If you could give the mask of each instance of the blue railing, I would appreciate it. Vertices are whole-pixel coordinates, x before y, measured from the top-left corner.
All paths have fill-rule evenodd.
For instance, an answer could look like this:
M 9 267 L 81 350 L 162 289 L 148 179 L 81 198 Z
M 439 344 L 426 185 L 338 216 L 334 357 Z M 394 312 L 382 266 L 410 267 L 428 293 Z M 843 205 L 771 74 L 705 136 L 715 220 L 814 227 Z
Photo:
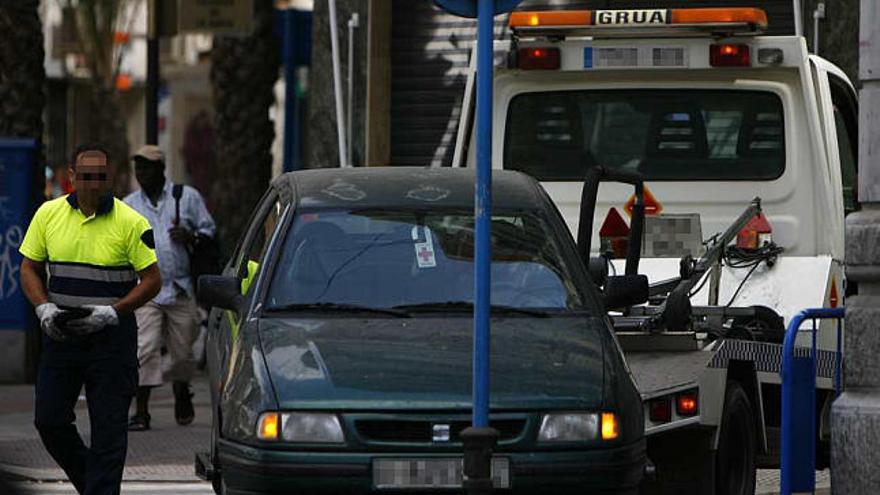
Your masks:
M 816 415 L 817 319 L 837 319 L 837 347 L 835 359 L 834 385 L 836 394 L 840 394 L 842 362 L 841 350 L 842 322 L 844 315 L 844 308 L 805 309 L 792 319 L 786 331 L 783 348 L 781 375 L 782 374 L 781 495 L 789 495 L 793 493 L 815 493 Z M 808 356 L 795 355 L 795 342 L 801 326 L 807 320 L 812 320 L 812 347 Z

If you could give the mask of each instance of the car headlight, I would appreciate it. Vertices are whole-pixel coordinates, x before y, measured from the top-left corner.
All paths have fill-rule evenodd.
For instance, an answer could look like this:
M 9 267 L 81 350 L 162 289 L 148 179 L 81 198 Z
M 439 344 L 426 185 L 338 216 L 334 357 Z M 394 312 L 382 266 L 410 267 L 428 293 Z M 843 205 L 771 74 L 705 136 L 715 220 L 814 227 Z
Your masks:
M 599 438 L 600 427 L 599 422 L 599 415 L 595 413 L 554 413 L 544 415 L 542 421 L 538 435 L 538 442 L 564 442 L 591 441 Z
M 296 443 L 344 443 L 344 434 L 337 415 L 324 413 L 288 413 L 266 412 L 261 415 L 257 427 L 257 437 L 262 440 L 281 440 Z
M 282 437 L 285 441 L 305 443 L 344 443 L 344 436 L 341 425 L 336 415 L 323 413 L 282 413 Z

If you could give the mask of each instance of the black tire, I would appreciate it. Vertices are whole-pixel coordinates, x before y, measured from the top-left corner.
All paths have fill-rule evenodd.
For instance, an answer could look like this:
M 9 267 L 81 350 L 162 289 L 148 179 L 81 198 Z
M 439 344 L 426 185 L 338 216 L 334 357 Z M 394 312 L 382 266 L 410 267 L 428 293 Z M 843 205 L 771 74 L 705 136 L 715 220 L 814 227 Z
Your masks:
M 225 495 L 226 491 L 222 479 L 222 470 L 219 461 L 219 456 L 217 452 L 217 446 L 219 435 L 219 411 L 214 414 L 212 421 L 212 430 L 210 450 L 210 457 L 213 467 L 212 486 L 213 490 L 216 495 Z
M 219 473 L 215 473 L 214 477 L 212 479 L 212 489 L 216 495 L 224 495 L 225 492 L 223 484 L 222 477 Z
M 714 432 L 701 428 L 681 428 L 653 435 L 647 438 L 648 456 L 654 464 L 656 470 L 653 477 L 643 479 L 640 494 L 645 495 L 711 495 L 714 491 L 714 471 L 715 467 Z
M 739 383 L 732 381 L 727 386 L 716 460 L 716 495 L 755 495 L 757 437 L 754 410 L 747 394 Z

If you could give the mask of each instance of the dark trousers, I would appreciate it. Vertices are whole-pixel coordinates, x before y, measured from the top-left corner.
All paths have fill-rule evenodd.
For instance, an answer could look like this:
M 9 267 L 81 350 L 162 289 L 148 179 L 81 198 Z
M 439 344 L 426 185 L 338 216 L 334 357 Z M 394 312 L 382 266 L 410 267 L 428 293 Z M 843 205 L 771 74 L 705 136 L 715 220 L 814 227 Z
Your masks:
M 134 318 L 129 316 L 122 319 L 119 327 L 111 327 L 91 335 L 58 342 L 44 338 L 44 346 L 37 378 L 35 404 L 35 425 L 47 450 L 64 471 L 79 493 L 87 495 L 119 495 L 127 447 L 127 419 L 129 406 L 137 386 L 137 331 Z M 76 427 L 74 409 L 83 385 L 85 389 L 91 429 L 90 446 L 86 447 Z

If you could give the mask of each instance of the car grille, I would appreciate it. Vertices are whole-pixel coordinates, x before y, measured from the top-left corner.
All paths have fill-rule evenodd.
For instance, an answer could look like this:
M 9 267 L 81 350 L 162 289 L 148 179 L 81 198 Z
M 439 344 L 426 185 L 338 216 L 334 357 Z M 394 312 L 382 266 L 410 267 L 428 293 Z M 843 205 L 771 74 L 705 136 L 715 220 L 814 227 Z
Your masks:
M 448 424 L 450 428 L 450 442 L 460 442 L 460 433 L 470 425 L 469 421 L 461 420 L 451 421 L 395 420 L 373 419 L 355 420 L 355 426 L 360 436 L 369 441 L 421 443 L 432 443 L 433 425 L 438 424 Z M 499 431 L 499 441 L 511 440 L 521 435 L 526 425 L 526 419 L 504 419 L 491 421 L 489 425 Z

